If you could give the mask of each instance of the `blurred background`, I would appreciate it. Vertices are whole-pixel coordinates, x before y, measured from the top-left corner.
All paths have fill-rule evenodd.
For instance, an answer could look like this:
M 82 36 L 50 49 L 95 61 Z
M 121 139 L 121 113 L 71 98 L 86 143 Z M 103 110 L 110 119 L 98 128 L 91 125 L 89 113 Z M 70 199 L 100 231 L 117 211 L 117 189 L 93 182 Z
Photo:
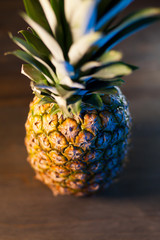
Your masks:
M 146 29 L 129 38 L 115 48 L 122 51 L 124 55 L 124 61 L 140 67 L 140 69 L 125 79 L 127 83 L 121 88 L 130 103 L 130 109 L 133 118 L 132 145 L 130 152 L 129 163 L 122 176 L 120 181 L 112 186 L 107 190 L 89 199 L 76 199 L 71 197 L 63 198 L 61 197 L 53 198 L 50 191 L 39 182 L 33 179 L 34 174 L 26 160 L 27 156 L 23 140 L 25 135 L 24 124 L 27 117 L 28 107 L 29 103 L 33 98 L 28 79 L 20 73 L 22 62 L 15 57 L 11 56 L 4 57 L 4 52 L 13 50 L 17 48 L 8 37 L 8 32 L 12 32 L 15 36 L 18 31 L 27 27 L 21 18 L 18 13 L 23 9 L 23 5 L 22 0 L 0 0 L 0 7 L 0 122 L 0 196 L 1 200 L 0 219 L 0 239 L 36 239 L 46 239 L 43 234 L 49 233 L 48 240 L 54 234 L 56 240 L 62 239 L 62 233 L 65 234 L 65 240 L 80 239 L 94 240 L 98 237 L 102 240 L 110 239 L 114 240 L 160 239 L 159 227 L 160 219 L 160 107 L 160 21 Z M 122 13 L 126 14 L 132 10 L 153 6 L 160 7 L 160 0 L 136 0 Z

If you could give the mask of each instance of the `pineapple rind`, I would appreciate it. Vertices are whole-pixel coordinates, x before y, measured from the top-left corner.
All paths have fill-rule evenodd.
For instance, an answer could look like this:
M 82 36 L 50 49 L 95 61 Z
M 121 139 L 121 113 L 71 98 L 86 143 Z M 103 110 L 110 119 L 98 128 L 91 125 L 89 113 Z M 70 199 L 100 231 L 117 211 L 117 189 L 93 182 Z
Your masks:
M 29 155 L 28 160 L 36 173 L 36 178 L 46 184 L 52 191 L 54 195 L 63 194 L 61 195 L 68 194 L 79 196 L 89 195 L 96 191 L 97 191 L 106 186 L 108 187 L 119 175 L 122 170 L 125 163 L 130 129 L 130 124 L 131 120 L 129 112 L 128 103 L 119 90 L 117 95 L 109 95 L 103 96 L 103 106 L 102 110 L 90 109 L 86 107 L 82 109 L 79 115 L 73 115 L 73 118 L 65 118 L 62 112 L 56 114 L 50 115 L 51 108 L 49 104 L 38 106 L 39 99 L 36 96 L 30 105 L 30 109 L 26 125 L 26 136 L 25 141 L 27 149 Z

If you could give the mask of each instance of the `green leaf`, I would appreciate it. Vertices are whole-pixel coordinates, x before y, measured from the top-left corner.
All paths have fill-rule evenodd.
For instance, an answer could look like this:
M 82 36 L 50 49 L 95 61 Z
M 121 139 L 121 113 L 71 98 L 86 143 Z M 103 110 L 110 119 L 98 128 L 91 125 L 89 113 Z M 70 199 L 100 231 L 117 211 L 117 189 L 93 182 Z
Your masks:
M 142 10 L 135 11 L 127 16 L 121 20 L 119 24 L 115 25 L 117 26 L 115 27 L 122 26 L 122 24 L 127 25 L 136 21 L 138 21 L 142 19 L 156 18 L 160 18 L 160 8 L 146 8 L 144 9 L 140 9 Z
M 58 61 L 64 61 L 64 58 L 63 53 L 59 45 L 55 39 L 42 27 L 25 14 L 23 14 L 25 13 L 21 14 L 24 19 L 35 31 L 39 36 L 43 42 L 50 51 L 55 59 Z
M 51 58 L 51 61 L 54 66 L 55 66 L 56 72 L 57 75 L 59 80 L 59 84 L 65 85 L 72 88 L 83 88 L 85 87 L 81 84 L 75 81 L 75 82 L 71 79 L 74 74 L 74 70 L 73 66 L 69 64 L 69 63 L 65 61 L 63 62 L 59 62 L 57 61 L 53 58 Z
M 28 31 L 31 31 L 32 34 L 40 39 L 34 30 L 29 26 L 27 28 Z
M 33 81 L 39 84 L 44 84 L 48 85 L 47 81 L 43 74 L 38 70 L 33 67 L 29 64 L 23 64 L 22 66 L 21 73 L 28 77 L 29 78 Z
M 58 25 L 57 19 L 54 10 L 53 12 L 53 8 L 51 6 L 50 2 L 47 0 L 39 0 L 40 3 L 43 10 L 45 14 L 45 16 L 48 21 L 50 27 L 55 37 L 56 33 L 56 29 Z
M 31 45 L 27 42 L 22 39 L 17 37 L 13 37 L 12 34 L 9 34 L 10 38 L 21 48 L 25 51 L 35 56 L 39 57 L 38 53 L 37 52 L 32 46 L 33 45 Z
M 99 48 L 96 52 L 93 57 L 93 59 L 96 59 L 102 55 L 106 49 L 109 50 L 112 48 L 121 41 L 128 37 L 137 31 L 142 29 L 146 27 L 150 24 L 159 19 L 160 19 L 160 8 L 148 8 L 135 12 L 134 14 L 130 15 L 127 17 L 117 25 L 112 28 L 108 34 L 100 39 L 100 40 L 95 44 L 99 46 Z
M 14 51 L 6 54 L 10 54 L 14 55 L 24 61 L 28 63 L 41 72 L 48 81 L 49 76 L 48 78 L 48 74 L 50 75 L 47 69 L 40 63 L 32 57 L 32 56 L 25 52 L 20 50 L 15 50 L 17 51 Z
M 73 115 L 74 114 L 76 114 L 80 113 L 81 109 L 81 106 L 82 100 L 78 100 L 80 101 L 76 101 L 73 105 L 72 103 L 71 106 L 70 106 L 72 110 Z
M 66 17 L 71 29 L 73 37 L 73 41 L 75 42 L 78 40 L 91 29 L 95 21 L 96 16 L 95 11 L 95 5 L 97 5 L 97 1 L 89 0 L 82 1 L 76 0 L 65 0 L 65 13 Z
M 76 90 L 72 88 L 72 90 L 70 87 L 70 90 L 68 89 L 69 88 L 63 85 L 56 84 L 56 88 L 60 96 L 65 100 L 69 98 L 74 94 L 75 94 Z
M 120 61 L 122 58 L 122 53 L 118 51 L 112 50 L 110 51 L 108 51 L 103 54 L 98 60 L 99 61 L 106 64 L 106 63 Z
M 67 61 L 69 60 L 68 55 L 69 50 L 73 42 L 72 36 L 71 29 L 68 22 L 66 18 L 65 9 L 65 4 L 66 0 L 62 0 L 58 2 L 59 4 L 59 17 L 60 17 L 59 21 L 59 25 L 61 25 L 61 27 L 57 29 L 57 36 L 59 35 L 58 39 L 61 43 L 61 47 L 62 47 L 65 58 Z
M 90 71 L 94 68 L 101 67 L 105 64 L 107 64 L 119 61 L 122 57 L 122 53 L 114 50 L 110 50 L 112 51 L 105 52 L 98 60 L 99 61 L 90 61 L 83 65 L 80 69 L 80 71 L 85 72 Z M 86 73 L 85 73 L 86 75 L 88 74 Z
M 88 34 L 83 36 L 83 37 L 72 45 L 69 51 L 69 52 L 68 56 L 69 55 L 70 62 L 73 66 L 74 65 L 85 55 L 88 50 L 96 40 L 97 40 L 101 37 L 101 33 L 96 32 L 92 32 Z
M 53 78 L 56 82 L 56 76 L 55 74 L 49 65 L 41 58 L 40 57 L 35 49 L 27 42 L 20 38 L 14 37 L 11 36 L 12 40 L 21 48 L 27 53 L 32 56 L 32 57 L 43 65 L 44 65 L 44 68 L 45 72 L 44 72 L 47 77 L 46 77 L 49 83 L 50 81 L 51 85 L 53 82 Z
M 67 103 L 65 99 L 60 96 L 54 96 L 55 99 L 58 105 L 61 109 L 63 113 L 66 117 L 71 117 L 71 115 L 68 110 L 67 105 Z
M 82 96 L 75 93 L 75 94 L 72 95 L 66 99 L 67 103 L 67 105 L 74 104 L 78 101 L 80 101 L 82 98 Z
M 118 1 L 119 2 L 121 0 L 113 0 L 115 1 L 111 0 L 102 0 L 100 1 L 99 1 L 97 9 L 97 16 L 96 23 L 98 23 L 102 18 L 110 9 L 114 7 L 115 3 L 116 5 Z
M 39 85 L 34 85 L 36 89 L 40 90 L 41 92 L 42 90 L 47 93 L 50 92 L 50 95 L 54 97 L 59 95 L 59 94 L 56 88 L 52 86 L 41 85 L 37 84 Z
M 118 91 L 116 87 L 115 87 L 109 87 L 111 88 L 101 89 L 97 90 L 96 92 L 101 95 L 112 95 L 110 94 L 115 95 L 119 92 Z
M 53 104 L 55 105 L 51 108 L 50 114 L 53 115 L 61 111 L 61 110 L 57 104 Z
M 94 69 L 98 67 L 101 67 L 103 65 L 98 61 L 90 61 L 88 62 L 81 66 L 83 67 L 80 68 L 80 72 L 82 72 L 82 75 L 85 76 L 89 73 L 88 72 L 92 71 L 92 69 Z
M 90 69 L 88 69 L 85 71 L 80 73 L 81 77 L 80 80 L 86 81 L 90 80 L 89 77 L 100 78 L 101 80 L 110 79 L 117 77 L 128 75 L 132 73 L 132 71 L 137 69 L 137 67 L 121 62 L 111 62 L 111 63 L 100 65 L 99 67 L 95 67 Z
M 65 14 L 68 21 L 68 22 L 72 23 L 71 22 L 73 18 L 74 13 L 76 15 L 78 14 L 76 14 L 78 9 L 76 8 L 80 7 L 81 3 L 82 5 L 81 1 L 77 0 L 66 0 L 64 1 L 65 9 Z M 55 0 L 51 0 L 53 1 Z M 80 20 L 79 18 L 78 20 Z
M 46 19 L 45 15 L 41 6 L 38 0 L 23 0 L 26 11 L 29 17 L 31 18 L 35 21 L 39 23 L 47 32 L 51 33 L 51 31 L 48 23 Z
M 109 79 L 117 77 L 122 76 L 128 75 L 132 73 L 133 69 L 135 69 L 135 67 L 133 67 L 130 65 L 129 65 L 122 63 L 118 62 L 118 63 L 111 64 L 105 67 L 105 66 L 99 68 L 101 70 L 98 70 L 98 68 L 97 69 L 98 71 L 90 76 L 92 76 L 92 77 L 96 78 L 105 79 Z
M 38 104 L 39 106 L 50 103 L 54 103 L 55 101 L 52 97 L 46 96 L 42 98 L 41 99 Z
M 108 27 L 108 22 L 112 20 L 113 18 L 117 17 L 118 13 L 120 12 L 128 6 L 133 0 L 113 0 L 115 1 L 111 1 L 107 4 L 103 2 L 104 5 L 101 6 L 103 7 L 103 11 L 106 11 L 104 12 L 103 12 L 103 16 L 101 16 L 95 27 L 95 31 L 100 31 L 101 29 L 101 31 L 106 28 L 106 24 Z M 98 3 L 101 4 L 101 3 L 102 2 Z
M 93 106 L 97 108 L 97 109 L 101 109 L 103 105 L 103 102 L 99 94 L 92 94 L 84 96 L 82 100 L 83 102 Z
M 58 20 L 58 23 L 60 19 L 59 14 L 59 5 L 57 0 L 50 0 L 51 5 L 55 13 Z
M 40 39 L 33 34 L 28 31 L 24 30 L 20 30 L 22 31 L 19 31 L 24 37 L 28 43 L 32 45 L 32 47 L 34 47 L 39 54 L 40 55 L 49 57 L 48 56 L 50 55 L 50 51 L 48 49 Z
M 124 84 L 124 80 L 120 79 L 116 79 L 111 81 L 109 80 L 107 81 L 94 79 L 93 80 L 87 83 L 86 86 L 86 90 L 88 90 L 90 92 L 96 92 L 100 90 L 102 90 L 113 87 L 114 86 L 122 86 L 120 85 Z

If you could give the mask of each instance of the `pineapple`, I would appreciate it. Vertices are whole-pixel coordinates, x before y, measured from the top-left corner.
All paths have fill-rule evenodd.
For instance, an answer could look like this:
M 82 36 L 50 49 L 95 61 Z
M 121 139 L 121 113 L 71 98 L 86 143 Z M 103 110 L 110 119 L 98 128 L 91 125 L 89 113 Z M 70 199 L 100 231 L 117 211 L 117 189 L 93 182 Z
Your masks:
M 20 31 L 22 38 L 10 36 L 13 41 L 23 50 L 17 50 L 11 53 L 26 62 L 22 67 L 22 74 L 26 75 L 31 81 L 31 87 L 35 96 L 31 103 L 26 125 L 26 135 L 25 142 L 28 153 L 28 161 L 36 172 L 36 178 L 46 184 L 52 191 L 54 195 L 62 194 L 69 194 L 79 196 L 89 195 L 104 187 L 108 187 L 119 176 L 126 162 L 130 135 L 131 121 L 128 104 L 119 87 L 125 82 L 121 78 L 131 73 L 138 68 L 121 61 L 122 54 L 112 48 L 126 37 L 160 18 L 160 8 L 147 8 L 130 14 L 120 21 L 115 21 L 120 12 L 132 2 L 132 0 L 42 0 L 24 0 L 26 12 L 20 14 L 29 26 L 27 30 Z

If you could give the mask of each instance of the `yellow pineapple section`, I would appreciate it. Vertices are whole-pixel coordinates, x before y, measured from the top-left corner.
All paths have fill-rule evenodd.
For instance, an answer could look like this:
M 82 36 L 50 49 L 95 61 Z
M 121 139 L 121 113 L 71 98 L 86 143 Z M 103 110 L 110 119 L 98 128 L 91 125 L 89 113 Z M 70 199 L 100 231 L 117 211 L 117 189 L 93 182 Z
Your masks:
M 30 109 L 27 120 L 25 125 L 26 129 L 26 135 L 25 142 L 29 156 L 28 160 L 36 173 L 36 178 L 48 185 L 54 194 L 73 194 L 79 196 L 90 194 L 100 189 L 106 184 L 110 184 L 117 175 L 118 175 L 122 168 L 124 156 L 127 150 L 127 135 L 122 137 L 117 138 L 117 142 L 113 145 L 112 140 L 118 136 L 120 127 L 125 132 L 126 128 L 126 124 L 124 120 L 122 125 L 117 121 L 114 115 L 111 111 L 109 112 L 108 108 L 104 103 L 104 108 L 100 111 L 94 109 L 90 110 L 84 110 L 78 115 L 72 117 L 74 118 L 64 118 L 62 112 L 53 115 L 51 111 L 54 104 L 39 105 L 39 98 L 35 97 L 33 101 L 30 105 Z

